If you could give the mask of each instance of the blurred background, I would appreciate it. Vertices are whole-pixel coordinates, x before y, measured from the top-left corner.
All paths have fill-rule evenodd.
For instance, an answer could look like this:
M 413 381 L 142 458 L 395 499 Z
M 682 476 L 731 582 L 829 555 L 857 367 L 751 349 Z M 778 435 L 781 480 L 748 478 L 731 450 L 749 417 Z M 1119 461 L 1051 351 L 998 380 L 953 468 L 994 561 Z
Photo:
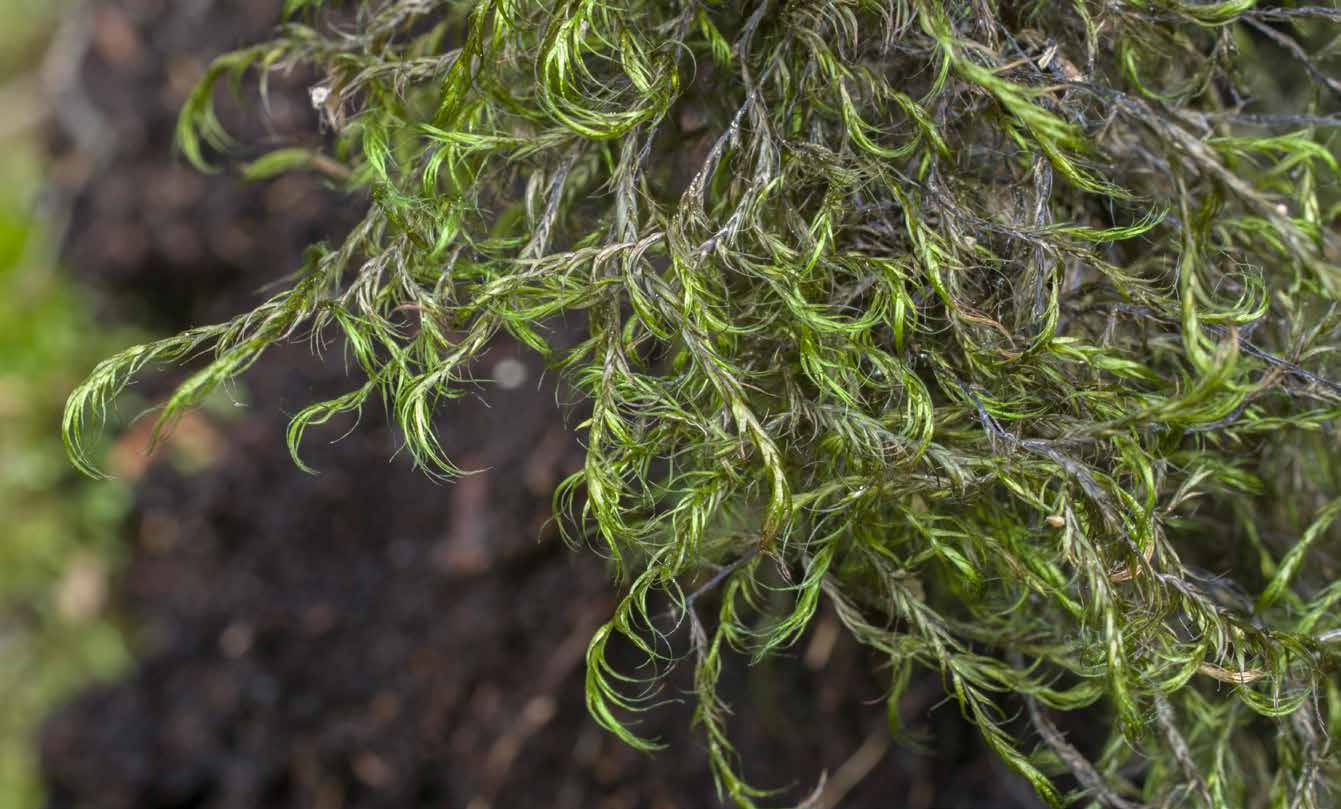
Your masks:
M 397 439 L 376 411 L 340 443 L 307 442 L 316 478 L 298 473 L 283 446 L 285 419 L 302 405 L 350 386 L 337 350 L 318 364 L 303 343 L 273 353 L 239 385 L 184 421 L 160 452 L 146 454 L 150 419 L 136 418 L 169 389 L 179 370 L 138 384 L 123 398 L 99 453 L 115 480 L 95 482 L 77 477 L 66 462 L 57 430 L 64 397 L 97 360 L 131 343 L 246 311 L 296 267 L 308 243 L 340 239 L 362 206 L 301 175 L 247 186 L 235 170 L 200 176 L 172 152 L 172 129 L 178 107 L 213 55 L 262 38 L 277 20 L 281 0 L 0 0 L 0 538 L 0 809 L 59 807 L 110 809 L 418 807 L 695 807 L 716 805 L 705 756 L 685 702 L 649 714 L 640 729 L 671 744 L 670 753 L 643 757 L 596 729 L 583 703 L 583 654 L 592 630 L 609 615 L 616 591 L 600 558 L 566 549 L 550 522 L 550 491 L 581 459 L 571 425 L 555 405 L 554 380 L 517 346 L 500 341 L 484 362 L 521 362 L 528 384 L 458 401 L 441 417 L 442 444 L 460 465 L 487 470 L 447 486 L 430 483 L 396 455 Z M 796 800 L 827 770 L 824 804 L 863 807 L 1030 807 L 1039 805 L 1029 788 L 986 751 L 931 674 L 918 679 L 900 706 L 909 723 L 906 744 L 890 745 L 882 700 L 888 674 L 824 613 L 790 657 L 751 668 L 737 659 L 724 675 L 746 774 Z M 305 94 L 309 76 L 278 80 L 264 115 L 247 85 L 238 104 L 221 98 L 224 122 L 253 152 L 321 139 Z
M 0 682 L 0 809 L 22 809 L 42 805 L 36 738 L 42 720 L 53 707 L 86 686 L 124 673 L 131 662 L 125 638 L 108 616 L 108 584 L 126 557 L 118 535 L 131 509 L 132 491 L 125 481 L 99 486 L 71 475 L 56 429 L 65 394 L 101 353 L 128 343 L 136 335 L 126 324 L 110 324 L 104 331 L 90 329 L 94 305 L 88 291 L 58 269 L 57 244 L 67 217 L 47 192 L 48 160 L 43 131 L 49 112 L 43 100 L 43 85 L 61 79 L 43 72 L 62 67 L 45 61 L 62 3 L 0 0 L 0 460 Z

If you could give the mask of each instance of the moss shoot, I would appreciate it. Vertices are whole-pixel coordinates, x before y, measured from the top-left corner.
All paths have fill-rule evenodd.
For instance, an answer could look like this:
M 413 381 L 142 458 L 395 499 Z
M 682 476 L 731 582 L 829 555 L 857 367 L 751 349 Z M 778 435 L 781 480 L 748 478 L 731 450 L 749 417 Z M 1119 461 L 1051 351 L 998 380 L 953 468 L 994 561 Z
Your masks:
M 849 632 L 888 661 L 890 723 L 913 669 L 933 669 L 991 747 L 1053 806 L 1323 807 L 1341 763 L 1341 556 L 1341 451 L 1335 429 L 1341 410 L 1341 256 L 1337 148 L 1341 85 L 1328 72 L 1341 48 L 1341 10 L 1252 0 L 625 0 L 291 0 L 272 40 L 219 58 L 183 109 L 180 150 L 203 169 L 232 146 L 211 107 L 216 83 L 298 67 L 321 77 L 310 93 L 329 148 L 281 148 L 246 165 L 249 179 L 318 170 L 368 209 L 340 246 L 317 246 L 287 288 L 235 319 L 134 348 L 102 362 L 70 398 L 63 426 L 72 462 L 97 475 L 85 447 L 114 397 L 146 367 L 211 356 L 162 406 L 163 428 L 284 340 L 341 341 L 360 375 L 346 394 L 295 415 L 287 437 L 297 464 L 307 430 L 381 402 L 400 424 L 410 456 L 432 475 L 459 474 L 434 437 L 434 414 L 473 385 L 470 364 L 503 332 L 544 356 L 587 401 L 585 466 L 555 493 L 570 539 L 611 559 L 625 596 L 587 650 L 587 700 L 594 720 L 633 746 L 654 749 L 630 721 L 663 698 L 656 688 L 672 665 L 692 667 L 698 720 L 723 797 L 745 808 L 771 797 L 743 776 L 716 683 L 729 649 L 760 659 L 794 643 L 826 601 Z M 1110 734 L 1099 755 L 1082 755 L 1053 724 L 1059 714 L 1086 709 Z M 614 668 L 605 651 L 615 639 L 634 644 L 653 665 L 633 672 Z M 582 340 L 559 343 L 551 326 L 560 315 L 584 325 Z

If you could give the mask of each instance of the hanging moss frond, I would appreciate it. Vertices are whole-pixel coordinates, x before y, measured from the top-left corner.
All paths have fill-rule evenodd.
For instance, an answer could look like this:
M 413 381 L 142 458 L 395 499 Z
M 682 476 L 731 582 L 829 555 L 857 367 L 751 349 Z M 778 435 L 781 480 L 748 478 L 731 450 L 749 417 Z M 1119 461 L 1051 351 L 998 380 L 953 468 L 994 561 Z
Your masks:
M 290 288 L 237 319 L 130 350 L 103 363 L 70 399 L 64 430 L 75 465 L 95 472 L 82 447 L 112 398 L 144 368 L 214 352 L 164 406 L 164 424 L 286 339 L 341 337 L 361 376 L 346 395 L 302 409 L 287 436 L 296 460 L 305 431 L 380 398 L 401 426 L 410 456 L 433 475 L 457 472 L 434 435 L 433 416 L 472 385 L 468 366 L 503 333 L 545 356 L 587 400 L 585 467 L 555 493 L 570 536 L 584 536 L 613 559 L 630 589 L 588 650 L 587 699 L 595 720 L 633 746 L 653 749 L 628 723 L 656 703 L 659 678 L 685 654 L 693 661 L 697 714 L 723 796 L 748 807 L 771 797 L 743 777 L 717 681 L 731 650 L 767 657 L 795 642 L 826 600 L 852 635 L 891 661 L 891 721 L 912 669 L 933 669 L 989 745 L 1051 804 L 1320 807 L 1339 774 L 1331 740 L 1341 735 L 1337 415 L 1341 414 L 1341 246 L 1335 231 L 1341 86 L 1330 77 L 1341 11 L 1286 2 L 1149 0 L 1062 3 L 923 0 L 748 0 L 607 3 L 602 0 L 290 0 L 273 40 L 219 59 L 185 106 L 178 135 L 183 154 L 202 168 L 232 144 L 212 111 L 213 86 L 226 77 L 302 66 L 322 76 L 311 98 L 333 141 L 328 152 L 284 148 L 249 164 L 252 179 L 317 169 L 344 186 L 369 212 L 338 250 L 317 252 Z M 1090 760 L 1068 742 L 1049 716 L 1085 709 L 1109 725 L 1110 742 Z M 614 667 L 605 650 L 621 636 L 652 664 L 637 677 Z M 587 326 L 577 344 L 554 344 L 546 323 L 562 314 Z M 660 611 L 667 599 L 690 637 L 685 650 Z M 717 612 L 709 619 L 694 589 L 706 581 Z M 1082 791 L 1066 795 L 1053 781 L 1067 772 Z M 1038 738 L 1024 738 L 1014 716 L 1028 716 Z

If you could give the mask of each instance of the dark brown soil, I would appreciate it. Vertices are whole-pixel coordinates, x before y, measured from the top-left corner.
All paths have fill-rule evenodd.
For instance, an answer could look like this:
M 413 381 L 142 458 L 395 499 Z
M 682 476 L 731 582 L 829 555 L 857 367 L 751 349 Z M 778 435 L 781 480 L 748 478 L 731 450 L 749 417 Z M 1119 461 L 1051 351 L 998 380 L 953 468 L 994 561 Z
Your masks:
M 319 365 L 301 344 L 274 353 L 246 378 L 248 406 L 231 418 L 203 416 L 188 423 L 193 463 L 163 459 L 142 472 L 136 513 L 125 533 L 134 555 L 118 584 L 119 601 L 141 663 L 124 681 L 88 691 L 48 722 L 42 744 L 52 809 L 233 809 L 419 807 L 710 807 L 718 803 L 688 702 L 657 709 L 640 728 L 671 745 L 659 756 L 639 755 L 597 729 L 584 709 L 584 651 L 591 632 L 609 613 L 618 592 L 600 558 L 562 545 L 549 519 L 552 486 L 580 462 L 580 445 L 561 415 L 552 379 L 517 346 L 500 342 L 485 363 L 512 356 L 528 364 L 529 384 L 460 399 L 442 412 L 442 440 L 453 460 L 480 472 L 443 486 L 432 482 L 396 455 L 397 437 L 376 409 L 344 440 L 339 426 L 309 439 L 306 459 L 324 473 L 313 478 L 296 471 L 283 446 L 285 414 L 350 386 L 337 352 Z M 259 288 L 292 270 L 310 240 L 338 237 L 355 205 L 302 178 L 251 188 L 228 176 L 202 178 L 171 158 L 171 127 L 184 91 L 212 54 L 263 35 L 279 1 L 121 0 L 99 4 L 92 46 L 81 68 L 81 91 L 112 135 L 93 151 L 68 133 L 53 136 L 74 210 L 67 250 L 70 265 L 102 295 L 104 318 L 169 328 L 226 317 L 256 302 Z M 790 656 L 752 668 L 733 659 L 723 683 L 747 775 L 795 802 L 828 770 L 832 795 L 851 807 L 1033 807 L 1039 804 L 1021 780 L 1004 771 L 948 703 L 934 674 L 919 678 L 902 705 L 928 752 L 886 743 L 880 662 L 847 640 L 826 615 Z M 305 133 L 312 125 L 299 82 L 276 91 L 269 125 L 230 117 L 242 131 Z M 265 135 L 277 142 L 317 135 Z M 683 677 L 666 694 L 682 696 Z

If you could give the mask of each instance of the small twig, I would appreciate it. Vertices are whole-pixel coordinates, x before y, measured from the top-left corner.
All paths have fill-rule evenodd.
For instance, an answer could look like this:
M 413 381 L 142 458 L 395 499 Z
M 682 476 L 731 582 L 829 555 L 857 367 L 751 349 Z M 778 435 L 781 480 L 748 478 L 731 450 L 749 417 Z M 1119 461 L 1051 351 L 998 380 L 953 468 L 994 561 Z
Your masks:
M 1112 809 L 1142 809 L 1144 805 L 1127 799 L 1117 794 L 1086 757 L 1077 750 L 1068 742 L 1063 734 L 1043 713 L 1036 698 L 1026 695 L 1026 702 L 1031 722 L 1038 734 L 1068 768 L 1079 783 L 1101 804 Z
M 1156 718 L 1169 744 L 1174 758 L 1178 763 L 1190 785 L 1196 791 L 1207 806 L 1214 805 L 1209 788 L 1196 763 L 1185 739 L 1178 728 L 1174 708 L 1163 694 L 1157 694 L 1155 698 Z
M 813 805 L 815 809 L 832 809 L 839 806 L 844 798 L 867 777 L 877 767 L 888 751 L 893 742 L 888 727 L 877 726 L 866 738 L 854 753 L 841 765 L 832 778 L 825 782 L 817 800 Z
M 558 709 L 552 694 L 573 671 L 582 663 L 588 640 L 594 631 L 604 610 L 589 609 L 581 616 L 573 629 L 556 648 L 541 675 L 532 695 L 527 699 L 515 722 L 496 739 L 486 757 L 480 792 L 469 804 L 470 809 L 489 809 L 504 785 L 515 762 L 527 742 L 554 719 Z
M 692 615 L 692 609 L 695 602 L 701 597 L 712 591 L 734 572 L 757 556 L 759 552 L 759 545 L 755 544 L 750 546 L 747 552 L 732 562 L 719 568 L 710 579 L 687 596 L 681 605 L 675 605 L 658 614 L 654 620 L 658 621 L 674 618 L 678 622 L 677 616 Z
M 1254 9 L 1243 13 L 1242 18 L 1250 20 L 1285 20 L 1303 17 L 1321 17 L 1341 21 L 1341 9 L 1315 6 L 1286 9 L 1282 8 L 1270 9 Z
M 811 671 L 820 671 L 828 664 L 840 635 L 841 626 L 831 613 L 826 611 L 819 621 L 810 642 L 803 656 L 804 663 Z
M 1261 669 L 1253 669 L 1236 671 L 1203 661 L 1198 666 L 1199 672 L 1222 682 L 1239 685 L 1252 683 L 1266 676 L 1267 672 Z
M 1294 128 L 1299 127 L 1341 127 L 1341 115 L 1319 115 L 1292 113 L 1277 114 L 1267 113 L 1217 112 L 1209 113 L 1194 113 L 1198 119 L 1206 121 L 1228 121 L 1239 124 L 1269 127 L 1278 126 Z
M 758 545 L 753 545 L 746 553 L 736 560 L 718 570 L 706 583 L 698 588 L 685 599 L 684 606 L 685 611 L 691 609 L 695 601 L 701 596 L 711 591 L 736 570 L 753 559 L 759 553 Z
M 352 172 L 349 167 L 330 157 L 322 154 L 314 154 L 309 163 L 310 168 L 338 182 L 346 182 L 352 177 Z
M 1305 69 L 1315 80 L 1323 84 L 1336 94 L 1341 96 L 1341 83 L 1327 75 L 1324 71 L 1320 69 L 1304 49 L 1292 37 L 1273 28 L 1256 19 L 1249 17 L 1243 20 L 1249 25 L 1287 50 Z

